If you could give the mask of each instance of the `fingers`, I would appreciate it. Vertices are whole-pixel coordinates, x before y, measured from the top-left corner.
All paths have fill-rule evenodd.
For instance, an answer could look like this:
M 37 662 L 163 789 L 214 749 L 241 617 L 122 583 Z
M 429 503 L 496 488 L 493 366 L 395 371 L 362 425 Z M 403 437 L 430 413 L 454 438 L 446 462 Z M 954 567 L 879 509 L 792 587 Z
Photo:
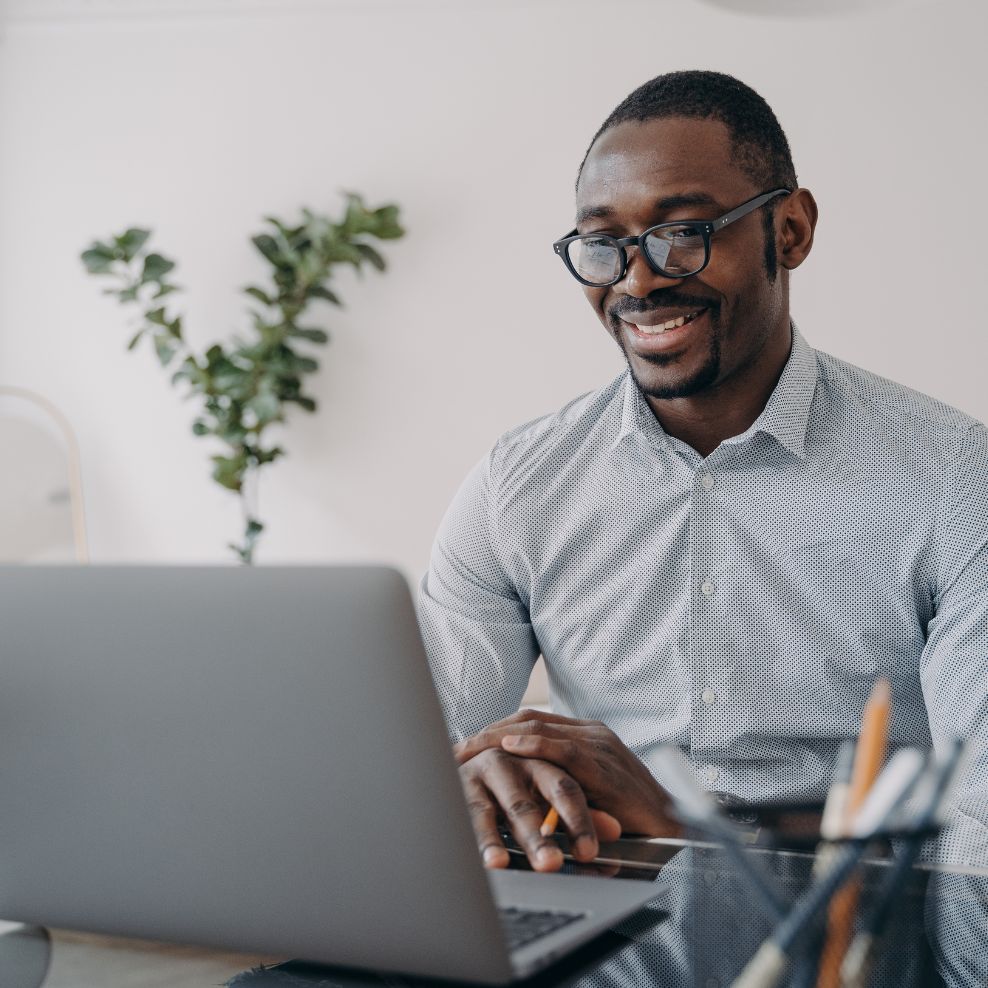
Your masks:
M 512 781 L 504 785 L 495 795 L 502 808 L 505 819 L 516 840 L 525 852 L 532 867 L 537 871 L 557 871 L 563 864 L 562 853 L 551 837 L 543 835 L 539 829 L 545 814 L 545 804 L 541 800 L 537 801 L 529 786 Z
M 464 780 L 464 787 L 467 803 L 478 844 L 485 866 L 489 868 L 507 868 L 510 857 L 501 837 L 498 825 L 498 807 L 495 800 L 482 784 L 473 780 Z
M 588 788 L 595 788 L 589 775 L 597 768 L 588 754 L 588 748 L 585 741 L 563 738 L 547 735 L 515 735 L 507 734 L 501 740 L 501 746 L 511 753 L 525 757 L 545 760 L 559 766 L 578 779 Z
M 599 842 L 604 843 L 615 841 L 620 838 L 622 831 L 622 826 L 618 819 L 604 811 L 592 808 L 590 812 L 596 834 Z
M 591 810 L 581 787 L 571 776 L 554 765 L 537 762 L 531 764 L 532 777 L 540 792 L 557 811 L 569 836 L 574 857 L 581 861 L 587 861 L 596 856 L 599 846 Z
M 571 839 L 575 856 L 582 860 L 590 860 L 596 854 L 598 845 L 593 818 L 580 785 L 558 766 L 534 759 L 517 758 L 499 749 L 489 749 L 474 757 L 460 769 L 472 821 L 485 864 L 491 867 L 505 867 L 509 861 L 497 826 L 502 818 L 536 871 L 557 871 L 563 864 L 562 852 L 551 836 L 540 832 L 549 805 L 555 807 Z
M 499 747 L 505 737 L 519 736 L 548 737 L 562 739 L 574 737 L 583 738 L 595 737 L 608 730 L 597 722 L 581 721 L 524 710 L 510 719 L 496 723 L 453 746 L 454 756 L 458 764 L 462 764 L 486 749 Z M 522 713 L 538 715 L 522 718 Z

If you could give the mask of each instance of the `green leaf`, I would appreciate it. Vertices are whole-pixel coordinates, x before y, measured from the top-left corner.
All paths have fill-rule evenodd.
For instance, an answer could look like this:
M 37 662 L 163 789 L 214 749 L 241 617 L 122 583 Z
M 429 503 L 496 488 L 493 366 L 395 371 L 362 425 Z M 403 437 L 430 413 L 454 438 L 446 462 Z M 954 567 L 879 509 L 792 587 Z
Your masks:
M 355 247 L 377 270 L 384 271 L 386 267 L 386 262 L 379 252 L 369 245 L 361 243 L 357 243 Z
M 362 258 L 362 254 L 352 244 L 343 242 L 337 242 L 329 247 L 327 251 L 327 259 L 331 262 L 343 262 L 350 263 L 359 268 Z
M 343 303 L 336 294 L 321 285 L 313 285 L 306 288 L 306 293 L 309 297 L 323 299 L 336 305 L 342 307 Z
M 280 447 L 274 447 L 267 450 L 258 449 L 255 453 L 255 456 L 259 465 L 261 465 L 272 462 L 279 457 L 284 456 L 284 450 Z
M 165 310 L 163 306 L 149 311 L 145 315 L 146 320 L 153 324 L 165 327 L 168 325 L 165 315 Z
M 159 361 L 163 367 L 168 365 L 177 352 L 178 348 L 172 338 L 165 334 L 156 334 L 154 338 L 154 345 Z
M 178 290 L 178 286 L 170 284 L 162 283 L 159 288 L 152 297 L 154 299 L 158 299 Z
M 197 363 L 194 357 L 188 355 L 183 361 L 179 369 L 173 375 L 171 379 L 172 384 L 177 384 L 182 380 L 186 380 L 195 387 L 197 384 L 201 386 L 204 375 L 204 373 Z
M 215 481 L 227 489 L 239 492 L 242 487 L 242 479 L 246 464 L 243 456 L 233 457 L 227 457 L 220 455 L 215 455 L 211 458 L 214 464 L 212 475 Z
M 290 337 L 302 338 L 315 343 L 324 344 L 329 341 L 329 336 L 327 332 L 317 328 L 291 327 L 286 334 Z
M 317 404 L 315 400 L 306 396 L 299 395 L 290 399 L 308 412 L 315 412 L 317 408 Z
M 157 253 L 150 253 L 144 259 L 144 264 L 141 278 L 142 282 L 156 281 L 175 268 L 175 264 L 170 260 Z
M 238 424 L 219 429 L 216 433 L 218 437 L 232 447 L 236 448 L 241 446 L 247 437 L 247 429 Z
M 356 233 L 363 232 L 366 228 L 366 223 L 369 215 L 360 195 L 348 192 L 346 210 L 341 232 L 346 236 L 351 236 Z
M 271 306 L 275 304 L 274 300 L 269 295 L 259 288 L 255 286 L 248 286 L 243 289 L 245 293 L 257 299 L 266 305 Z
M 138 293 L 139 285 L 135 284 L 128 287 L 118 292 L 118 296 L 121 302 L 125 302 L 136 301 L 138 297 Z
M 263 425 L 275 420 L 280 416 L 281 408 L 281 403 L 277 395 L 269 391 L 263 391 L 246 403 L 245 409 L 253 412 L 259 425 Z
M 145 244 L 151 235 L 151 230 L 137 228 L 130 228 L 123 234 L 114 238 L 115 244 L 125 260 L 129 262 L 133 259 Z
M 381 239 L 397 239 L 405 235 L 405 231 L 398 222 L 399 207 L 390 203 L 374 211 L 375 223 L 373 231 L 376 236 Z
M 210 428 L 207 423 L 200 419 L 196 419 L 192 425 L 192 432 L 197 436 L 204 436 L 210 434 L 212 430 Z
M 252 237 L 252 242 L 261 254 L 271 263 L 276 266 L 281 266 L 283 261 L 277 244 L 273 237 L 267 234 L 262 234 Z
M 101 274 L 109 272 L 115 259 L 114 251 L 97 241 L 89 248 L 81 253 L 81 259 L 90 274 Z
M 146 331 L 142 328 L 134 335 L 128 343 L 126 349 L 131 352 L 137 346 Z

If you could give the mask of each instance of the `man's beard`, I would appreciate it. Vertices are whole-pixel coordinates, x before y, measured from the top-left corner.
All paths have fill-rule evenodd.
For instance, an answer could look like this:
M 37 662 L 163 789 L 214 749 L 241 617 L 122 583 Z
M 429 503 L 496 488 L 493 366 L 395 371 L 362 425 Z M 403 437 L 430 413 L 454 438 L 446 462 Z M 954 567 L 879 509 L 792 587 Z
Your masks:
M 714 306 L 707 311 L 710 322 L 709 351 L 707 358 L 701 366 L 689 377 L 664 384 L 648 385 L 639 378 L 630 359 L 622 336 L 618 332 L 616 339 L 628 365 L 630 374 L 641 392 L 646 396 L 661 400 L 688 397 L 698 393 L 710 386 L 719 377 L 721 357 L 719 315 Z M 654 354 L 649 356 L 636 355 L 637 359 L 645 361 L 659 367 L 673 364 L 677 357 Z
M 720 353 L 719 338 L 715 336 L 711 340 L 709 358 L 688 378 L 672 382 L 666 385 L 647 385 L 639 379 L 625 351 L 625 356 L 632 377 L 642 393 L 656 399 L 668 399 L 689 397 L 704 390 L 716 380 L 720 372 Z M 638 358 L 660 366 L 672 362 L 672 358 L 654 356 Z

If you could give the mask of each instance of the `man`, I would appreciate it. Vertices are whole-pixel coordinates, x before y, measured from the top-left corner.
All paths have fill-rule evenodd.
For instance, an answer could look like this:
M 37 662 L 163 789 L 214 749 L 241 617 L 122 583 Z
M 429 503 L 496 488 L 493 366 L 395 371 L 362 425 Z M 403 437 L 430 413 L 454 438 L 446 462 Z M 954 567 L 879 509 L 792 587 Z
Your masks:
M 811 251 L 818 209 L 810 192 L 798 187 L 787 140 L 765 100 L 734 78 L 709 71 L 661 75 L 634 92 L 611 114 L 591 143 L 576 183 L 576 230 L 553 245 L 627 361 L 627 371 L 606 387 L 505 435 L 465 481 L 444 518 L 420 596 L 420 619 L 485 861 L 493 868 L 508 863 L 497 825 L 504 818 L 537 869 L 558 869 L 562 856 L 538 831 L 545 808 L 554 804 L 582 859 L 620 831 L 656 835 L 672 829 L 667 799 L 650 761 L 659 745 L 678 744 L 706 788 L 745 800 L 822 798 L 839 744 L 857 733 L 864 704 L 877 676 L 892 681 L 891 745 L 936 745 L 958 733 L 979 740 L 969 790 L 983 785 L 988 717 L 988 434 L 982 424 L 943 404 L 812 349 L 790 322 L 788 281 Z M 538 653 L 546 658 L 554 714 L 515 713 Z M 857 231 L 835 231 L 850 274 L 866 272 L 871 245 Z

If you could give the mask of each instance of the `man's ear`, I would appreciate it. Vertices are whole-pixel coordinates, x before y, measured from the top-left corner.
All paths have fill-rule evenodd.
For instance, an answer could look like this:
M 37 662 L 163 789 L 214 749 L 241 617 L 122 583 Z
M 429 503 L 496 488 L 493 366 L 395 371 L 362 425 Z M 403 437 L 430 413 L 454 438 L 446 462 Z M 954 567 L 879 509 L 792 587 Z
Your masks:
M 814 197 L 808 189 L 799 188 L 780 203 L 777 227 L 777 250 L 779 261 L 783 268 L 791 270 L 799 266 L 808 255 L 812 247 L 818 211 Z

